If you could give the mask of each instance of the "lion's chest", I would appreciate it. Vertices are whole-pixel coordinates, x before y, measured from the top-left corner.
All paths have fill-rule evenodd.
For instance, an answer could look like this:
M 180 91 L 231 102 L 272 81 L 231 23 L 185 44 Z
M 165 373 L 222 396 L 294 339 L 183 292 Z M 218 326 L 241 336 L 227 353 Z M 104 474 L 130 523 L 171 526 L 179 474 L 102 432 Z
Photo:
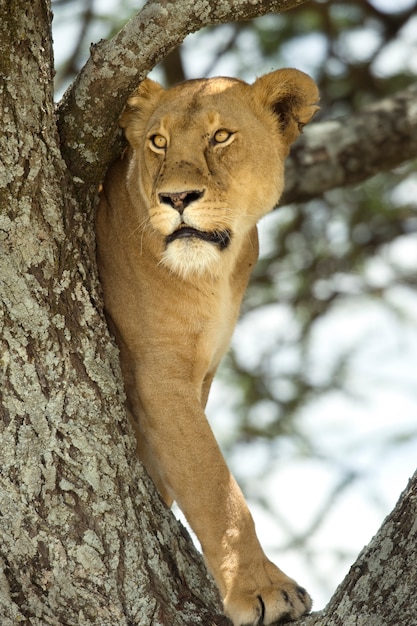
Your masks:
M 231 337 L 236 323 L 240 302 L 235 302 L 232 296 L 230 286 L 226 285 L 212 297 L 207 299 L 204 318 L 199 339 L 199 359 L 204 366 L 205 372 L 214 372 L 218 366 L 221 359 L 229 347 Z

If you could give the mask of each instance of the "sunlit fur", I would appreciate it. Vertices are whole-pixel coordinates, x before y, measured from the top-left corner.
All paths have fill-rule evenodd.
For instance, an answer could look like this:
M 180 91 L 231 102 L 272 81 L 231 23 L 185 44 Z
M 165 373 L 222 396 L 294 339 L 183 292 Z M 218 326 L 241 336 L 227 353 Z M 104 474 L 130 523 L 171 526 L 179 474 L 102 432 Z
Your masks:
M 238 486 L 228 468 L 203 411 L 215 371 L 230 342 L 248 280 L 258 254 L 257 221 L 278 203 L 284 184 L 284 160 L 294 139 L 316 110 L 317 89 L 312 80 L 297 70 L 281 70 L 258 78 L 253 85 L 229 78 L 189 81 L 167 91 L 152 81 L 145 79 L 128 101 L 121 123 L 129 145 L 122 156 L 111 165 L 104 181 L 97 218 L 97 256 L 108 322 L 118 344 L 126 394 L 126 409 L 137 436 L 137 452 L 167 505 L 176 500 L 201 543 L 208 566 L 217 583 L 226 612 L 235 626 L 269 626 L 300 617 L 312 607 L 308 594 L 267 559 L 259 543 L 249 509 Z M 191 229 L 204 233 L 228 233 L 225 245 L 214 237 L 209 241 L 199 239 Z M 179 228 L 187 228 L 179 238 L 175 234 Z

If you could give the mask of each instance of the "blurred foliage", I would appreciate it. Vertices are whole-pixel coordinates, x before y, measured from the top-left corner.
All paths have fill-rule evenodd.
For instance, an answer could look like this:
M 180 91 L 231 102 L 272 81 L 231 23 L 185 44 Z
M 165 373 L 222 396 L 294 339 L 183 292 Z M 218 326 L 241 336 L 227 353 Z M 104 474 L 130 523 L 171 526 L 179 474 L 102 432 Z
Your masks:
M 265 250 L 256 268 L 244 306 L 241 327 L 221 373 L 234 390 L 231 408 L 234 416 L 232 437 L 223 439 L 233 465 L 233 450 L 240 459 L 246 444 L 262 446 L 261 481 L 285 449 L 285 444 L 277 443 L 290 438 L 294 456 L 329 460 L 339 468 L 338 476 L 308 527 L 297 537 L 288 530 L 288 544 L 300 544 L 318 528 L 334 502 L 357 479 L 360 472 L 348 455 L 343 463 L 339 461 L 340 450 L 326 451 L 300 418 L 311 404 L 335 391 L 365 403 L 367 386 L 398 384 L 397 380 L 378 380 L 378 365 L 391 357 L 388 349 L 375 359 L 361 379 L 361 386 L 352 383 L 352 369 L 360 351 L 372 351 L 373 332 L 363 331 L 360 341 L 337 350 L 324 368 L 316 354 L 322 324 L 343 309 L 347 326 L 354 308 L 377 307 L 391 318 L 390 332 L 400 344 L 411 327 L 415 337 L 417 326 L 416 284 L 417 280 L 417 254 L 406 252 L 417 247 L 417 188 L 416 163 L 407 163 L 390 173 L 379 174 L 361 186 L 334 190 L 306 204 L 282 207 L 260 225 Z M 389 96 L 417 79 L 417 0 L 316 0 L 279 15 L 272 14 L 253 21 L 209 28 L 189 38 L 156 69 L 155 77 L 169 85 L 187 78 L 227 73 L 248 79 L 281 66 L 295 66 L 313 75 L 321 90 L 321 111 L 317 120 L 350 114 L 370 102 Z M 90 0 L 55 0 L 57 42 L 61 44 L 70 20 L 75 26 L 73 41 L 57 66 L 57 91 L 70 82 L 87 57 L 89 43 L 112 36 L 141 4 L 130 0 L 101 3 Z M 379 447 L 381 458 L 390 446 L 401 446 L 417 436 L 417 426 L 390 436 Z M 253 320 L 253 310 L 257 311 L 252 340 L 246 340 L 246 320 Z M 267 508 L 269 499 L 256 489 L 252 496 Z M 245 470 L 237 462 L 234 470 L 245 483 Z M 314 560 L 310 548 L 305 546 L 306 554 Z M 336 336 L 324 340 L 337 344 Z M 398 385 L 408 385 L 403 376 Z M 275 520 L 281 513 L 274 509 Z M 377 349 L 384 342 L 376 340 Z

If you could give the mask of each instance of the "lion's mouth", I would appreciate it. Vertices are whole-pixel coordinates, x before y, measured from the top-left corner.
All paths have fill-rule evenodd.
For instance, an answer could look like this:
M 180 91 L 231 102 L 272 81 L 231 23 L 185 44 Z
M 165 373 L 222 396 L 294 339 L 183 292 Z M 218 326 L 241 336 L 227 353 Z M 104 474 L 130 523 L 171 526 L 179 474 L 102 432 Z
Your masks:
M 210 232 L 198 230 L 191 227 L 186 226 L 178 229 L 166 237 L 166 243 L 167 245 L 176 240 L 182 238 L 189 238 L 193 237 L 218 245 L 221 250 L 227 249 L 231 239 L 231 234 L 229 230 L 215 231 Z

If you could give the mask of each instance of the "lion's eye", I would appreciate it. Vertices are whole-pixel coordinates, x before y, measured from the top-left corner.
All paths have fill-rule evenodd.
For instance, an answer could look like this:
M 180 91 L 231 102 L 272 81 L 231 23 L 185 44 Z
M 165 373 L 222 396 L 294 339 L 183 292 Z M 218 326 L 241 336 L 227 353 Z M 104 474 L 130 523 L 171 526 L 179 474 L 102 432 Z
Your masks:
M 219 129 L 214 135 L 214 142 L 219 144 L 224 143 L 231 137 L 232 133 L 229 131 L 225 129 Z
M 154 134 L 150 139 L 151 142 L 154 147 L 158 149 L 162 149 L 166 148 L 167 144 L 167 140 L 165 136 L 158 134 Z

